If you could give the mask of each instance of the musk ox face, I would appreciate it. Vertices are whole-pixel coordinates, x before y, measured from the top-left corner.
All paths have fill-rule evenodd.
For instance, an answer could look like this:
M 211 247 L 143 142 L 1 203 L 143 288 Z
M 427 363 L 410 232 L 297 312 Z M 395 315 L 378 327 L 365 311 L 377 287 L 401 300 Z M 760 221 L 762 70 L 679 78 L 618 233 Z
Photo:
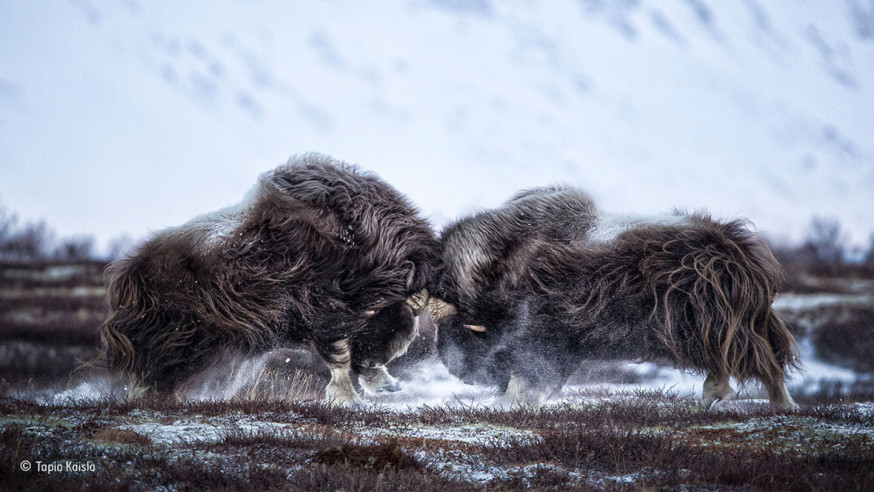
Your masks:
M 263 175 L 241 205 L 194 219 L 187 224 L 158 233 L 141 245 L 131 256 L 108 267 L 108 291 L 111 313 L 102 327 L 100 359 L 116 373 L 129 375 L 147 387 L 172 392 L 222 350 L 259 350 L 291 342 L 312 341 L 333 374 L 325 394 L 330 401 L 350 402 L 359 400 L 350 380 L 350 371 L 358 372 L 365 390 L 397 390 L 397 383 L 385 369 L 385 364 L 404 351 L 416 332 L 416 317 L 428 299 L 424 289 L 437 260 L 437 242 L 430 227 L 402 195 L 375 176 L 324 156 L 310 154 L 290 159 L 289 163 Z
M 495 339 L 498 334 L 495 330 L 489 330 L 480 325 L 464 325 L 460 316 L 451 315 L 440 320 L 438 329 L 437 346 L 439 357 L 450 373 L 457 377 L 467 384 L 482 384 L 497 385 L 505 391 L 507 380 L 503 376 L 508 370 L 506 366 L 508 354 L 500 340 Z
M 623 219 L 619 224 L 609 223 L 592 209 L 580 217 L 582 233 L 567 238 L 539 230 L 537 223 L 516 238 L 496 237 L 504 244 L 490 245 L 489 250 L 463 242 L 486 233 L 480 220 L 461 220 L 441 235 L 443 262 L 455 268 L 444 268 L 443 276 L 467 269 L 473 262 L 455 257 L 458 251 L 476 250 L 482 259 L 466 274 L 478 288 L 473 293 L 454 288 L 465 283 L 439 277 L 433 282 L 432 317 L 437 321 L 439 354 L 451 372 L 466 381 L 497 384 L 504 390 L 503 403 L 537 403 L 559 390 L 582 358 L 669 359 L 679 367 L 707 373 L 703 394 L 706 405 L 732 397 L 729 377 L 762 381 L 774 405 L 787 408 L 795 406 L 783 383 L 786 368 L 796 365 L 794 341 L 786 326 L 771 306 L 781 279 L 781 269 L 766 245 L 740 222 L 719 223 L 703 215 L 683 215 L 655 220 Z M 485 213 L 498 222 L 508 215 L 505 209 Z M 562 196 L 551 195 L 543 200 L 564 200 Z
M 405 353 L 418 332 L 418 316 L 406 302 L 399 302 L 377 312 L 367 321 L 367 331 L 378 335 L 373 337 L 360 336 L 352 338 L 350 347 L 352 368 L 358 374 L 361 386 L 371 393 L 401 390 L 399 383 L 386 372 L 385 365 L 391 360 Z
M 438 327 L 438 353 L 450 372 L 467 383 L 496 384 L 503 390 L 507 387 L 509 364 L 505 338 L 510 327 L 518 324 L 511 314 L 521 299 L 516 288 L 533 254 L 541 243 L 572 244 L 583 240 L 595 224 L 596 211 L 591 199 L 578 189 L 565 186 L 550 186 L 520 191 L 498 209 L 485 211 L 459 220 L 445 228 L 441 235 L 441 271 L 428 286 L 433 297 L 427 308 Z

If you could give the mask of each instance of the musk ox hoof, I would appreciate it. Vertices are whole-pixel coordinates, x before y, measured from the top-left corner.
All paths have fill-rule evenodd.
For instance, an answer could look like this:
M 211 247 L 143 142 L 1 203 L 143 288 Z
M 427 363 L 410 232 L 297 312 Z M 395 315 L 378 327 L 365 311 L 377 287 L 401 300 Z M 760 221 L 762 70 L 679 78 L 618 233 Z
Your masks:
M 796 411 L 800 410 L 800 406 L 792 400 L 787 402 L 780 402 L 778 403 L 772 402 L 772 406 L 777 409 L 787 411 Z
M 722 401 L 723 401 L 723 399 L 718 397 L 709 397 L 702 400 L 702 403 L 706 411 L 707 410 L 711 410 L 716 403 Z
M 732 400 L 736 396 L 736 392 L 732 390 L 729 394 L 723 396 L 717 395 L 707 396 L 702 399 L 702 403 L 706 411 L 707 410 L 711 410 L 716 404 L 720 402 L 724 402 Z
M 731 400 L 737 395 L 736 391 L 731 387 L 729 377 L 727 376 L 709 373 L 703 385 L 702 399 L 702 403 L 706 410 L 710 410 L 717 402 Z
M 363 402 L 356 392 L 351 387 L 347 388 L 337 385 L 333 385 L 329 384 L 325 392 L 325 398 L 328 403 L 333 405 L 348 406 L 353 406 L 362 404 Z
M 491 405 L 492 407 L 504 410 L 508 410 L 516 408 L 536 408 L 542 406 L 547 400 L 546 395 L 539 393 L 513 394 L 507 392 L 494 400 Z
M 357 395 L 330 394 L 326 392 L 326 401 L 329 405 L 346 406 L 358 406 L 363 404 L 363 400 Z
M 390 375 L 384 365 L 371 368 L 359 368 L 359 382 L 362 388 L 369 394 L 377 394 L 391 392 L 396 392 L 401 390 L 401 386 L 397 379 Z
M 711 395 L 707 396 L 702 399 L 702 403 L 706 411 L 707 410 L 711 410 L 717 403 L 732 400 L 736 396 L 736 392 L 732 389 L 729 393 L 724 395 Z
M 508 410 L 520 408 L 536 408 L 542 405 L 545 400 L 545 398 L 534 396 L 523 397 L 515 396 L 510 396 L 505 394 L 494 400 L 491 404 L 492 407 L 502 410 Z
M 548 394 L 534 384 L 526 377 L 516 374 L 511 374 L 506 390 L 503 395 L 498 398 L 493 402 L 493 406 L 504 409 L 509 409 L 517 407 L 531 407 L 535 408 L 541 406 L 548 398 Z
M 380 389 L 380 392 L 397 392 L 401 390 L 402 388 L 399 382 L 397 381 L 393 381 L 392 383 Z

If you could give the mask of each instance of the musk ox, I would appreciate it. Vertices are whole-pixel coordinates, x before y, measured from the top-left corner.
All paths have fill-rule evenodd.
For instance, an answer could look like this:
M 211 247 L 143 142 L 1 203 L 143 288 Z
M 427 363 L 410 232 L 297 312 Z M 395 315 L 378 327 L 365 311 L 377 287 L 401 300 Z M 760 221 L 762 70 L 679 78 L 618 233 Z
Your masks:
M 417 317 L 427 301 L 425 287 L 438 258 L 438 242 L 430 226 L 400 193 L 372 174 L 324 156 L 309 154 L 291 158 L 287 164 L 263 175 L 240 205 L 209 214 L 153 235 L 130 256 L 107 267 L 108 295 L 111 313 L 102 328 L 99 360 L 117 374 L 127 374 L 142 388 L 173 392 L 221 351 L 259 351 L 286 343 L 311 342 L 332 370 L 326 392 L 326 399 L 343 404 L 360 400 L 350 380 L 350 371 L 358 374 L 361 386 L 370 392 L 399 389 L 398 383 L 387 371 L 384 364 L 404 352 L 417 331 Z
M 502 389 L 501 403 L 538 404 L 559 390 L 584 358 L 667 359 L 679 367 L 707 373 L 702 395 L 705 406 L 734 396 L 728 379 L 758 379 L 765 387 L 773 405 L 783 408 L 796 408 L 784 384 L 785 370 L 797 365 L 795 342 L 785 323 L 771 306 L 783 273 L 767 245 L 740 221 L 720 222 L 700 213 L 654 219 L 612 218 L 598 212 L 584 192 L 563 186 L 522 191 L 500 208 L 464 218 L 447 227 L 441 235 L 442 273 L 431 280 L 428 311 L 438 324 L 438 352 L 449 371 L 467 382 L 497 384 Z

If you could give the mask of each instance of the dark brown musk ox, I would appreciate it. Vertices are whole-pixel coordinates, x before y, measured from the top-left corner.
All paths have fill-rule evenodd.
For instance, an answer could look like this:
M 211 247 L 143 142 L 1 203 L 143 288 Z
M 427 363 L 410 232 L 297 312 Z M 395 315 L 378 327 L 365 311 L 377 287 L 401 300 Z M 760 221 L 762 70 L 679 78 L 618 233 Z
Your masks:
M 193 375 L 208 366 L 217 354 L 232 351 L 252 352 L 300 342 L 311 342 L 332 371 L 325 398 L 340 404 L 360 401 L 349 375 L 357 372 L 361 386 L 371 392 L 398 390 L 399 386 L 384 365 L 404 352 L 417 331 L 417 317 L 427 301 L 426 285 L 438 258 L 438 242 L 432 229 L 403 195 L 375 175 L 316 153 L 292 157 L 288 163 L 262 175 L 243 203 L 154 234 L 129 257 L 112 263 L 107 269 L 108 295 L 111 313 L 101 328 L 101 348 L 98 360 L 118 375 L 129 375 L 138 388 L 170 392 L 177 390 Z
M 706 407 L 735 395 L 728 381 L 733 376 L 742 381 L 757 379 L 764 385 L 774 406 L 789 409 L 796 407 L 784 384 L 786 369 L 797 366 L 795 342 L 785 323 L 771 307 L 783 273 L 765 242 L 739 220 L 720 222 L 702 213 L 656 218 L 613 217 L 598 212 L 586 194 L 574 188 L 557 186 L 522 191 L 498 209 L 482 212 L 450 224 L 441 234 L 443 272 L 431 280 L 428 310 L 438 326 L 438 352 L 452 374 L 470 383 L 497 384 L 503 393 L 499 404 L 538 404 L 558 391 L 583 359 L 671 360 L 677 367 L 707 373 L 702 396 Z

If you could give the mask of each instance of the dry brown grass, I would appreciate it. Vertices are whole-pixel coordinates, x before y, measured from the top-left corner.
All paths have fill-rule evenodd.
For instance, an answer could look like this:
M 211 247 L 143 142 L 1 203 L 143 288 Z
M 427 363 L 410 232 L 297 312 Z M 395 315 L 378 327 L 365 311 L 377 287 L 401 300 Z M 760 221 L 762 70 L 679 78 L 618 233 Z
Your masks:
M 95 432 L 91 439 L 96 442 L 110 443 L 114 443 L 130 445 L 147 446 L 151 445 L 151 439 L 141 434 L 127 430 L 111 427 L 105 427 Z

